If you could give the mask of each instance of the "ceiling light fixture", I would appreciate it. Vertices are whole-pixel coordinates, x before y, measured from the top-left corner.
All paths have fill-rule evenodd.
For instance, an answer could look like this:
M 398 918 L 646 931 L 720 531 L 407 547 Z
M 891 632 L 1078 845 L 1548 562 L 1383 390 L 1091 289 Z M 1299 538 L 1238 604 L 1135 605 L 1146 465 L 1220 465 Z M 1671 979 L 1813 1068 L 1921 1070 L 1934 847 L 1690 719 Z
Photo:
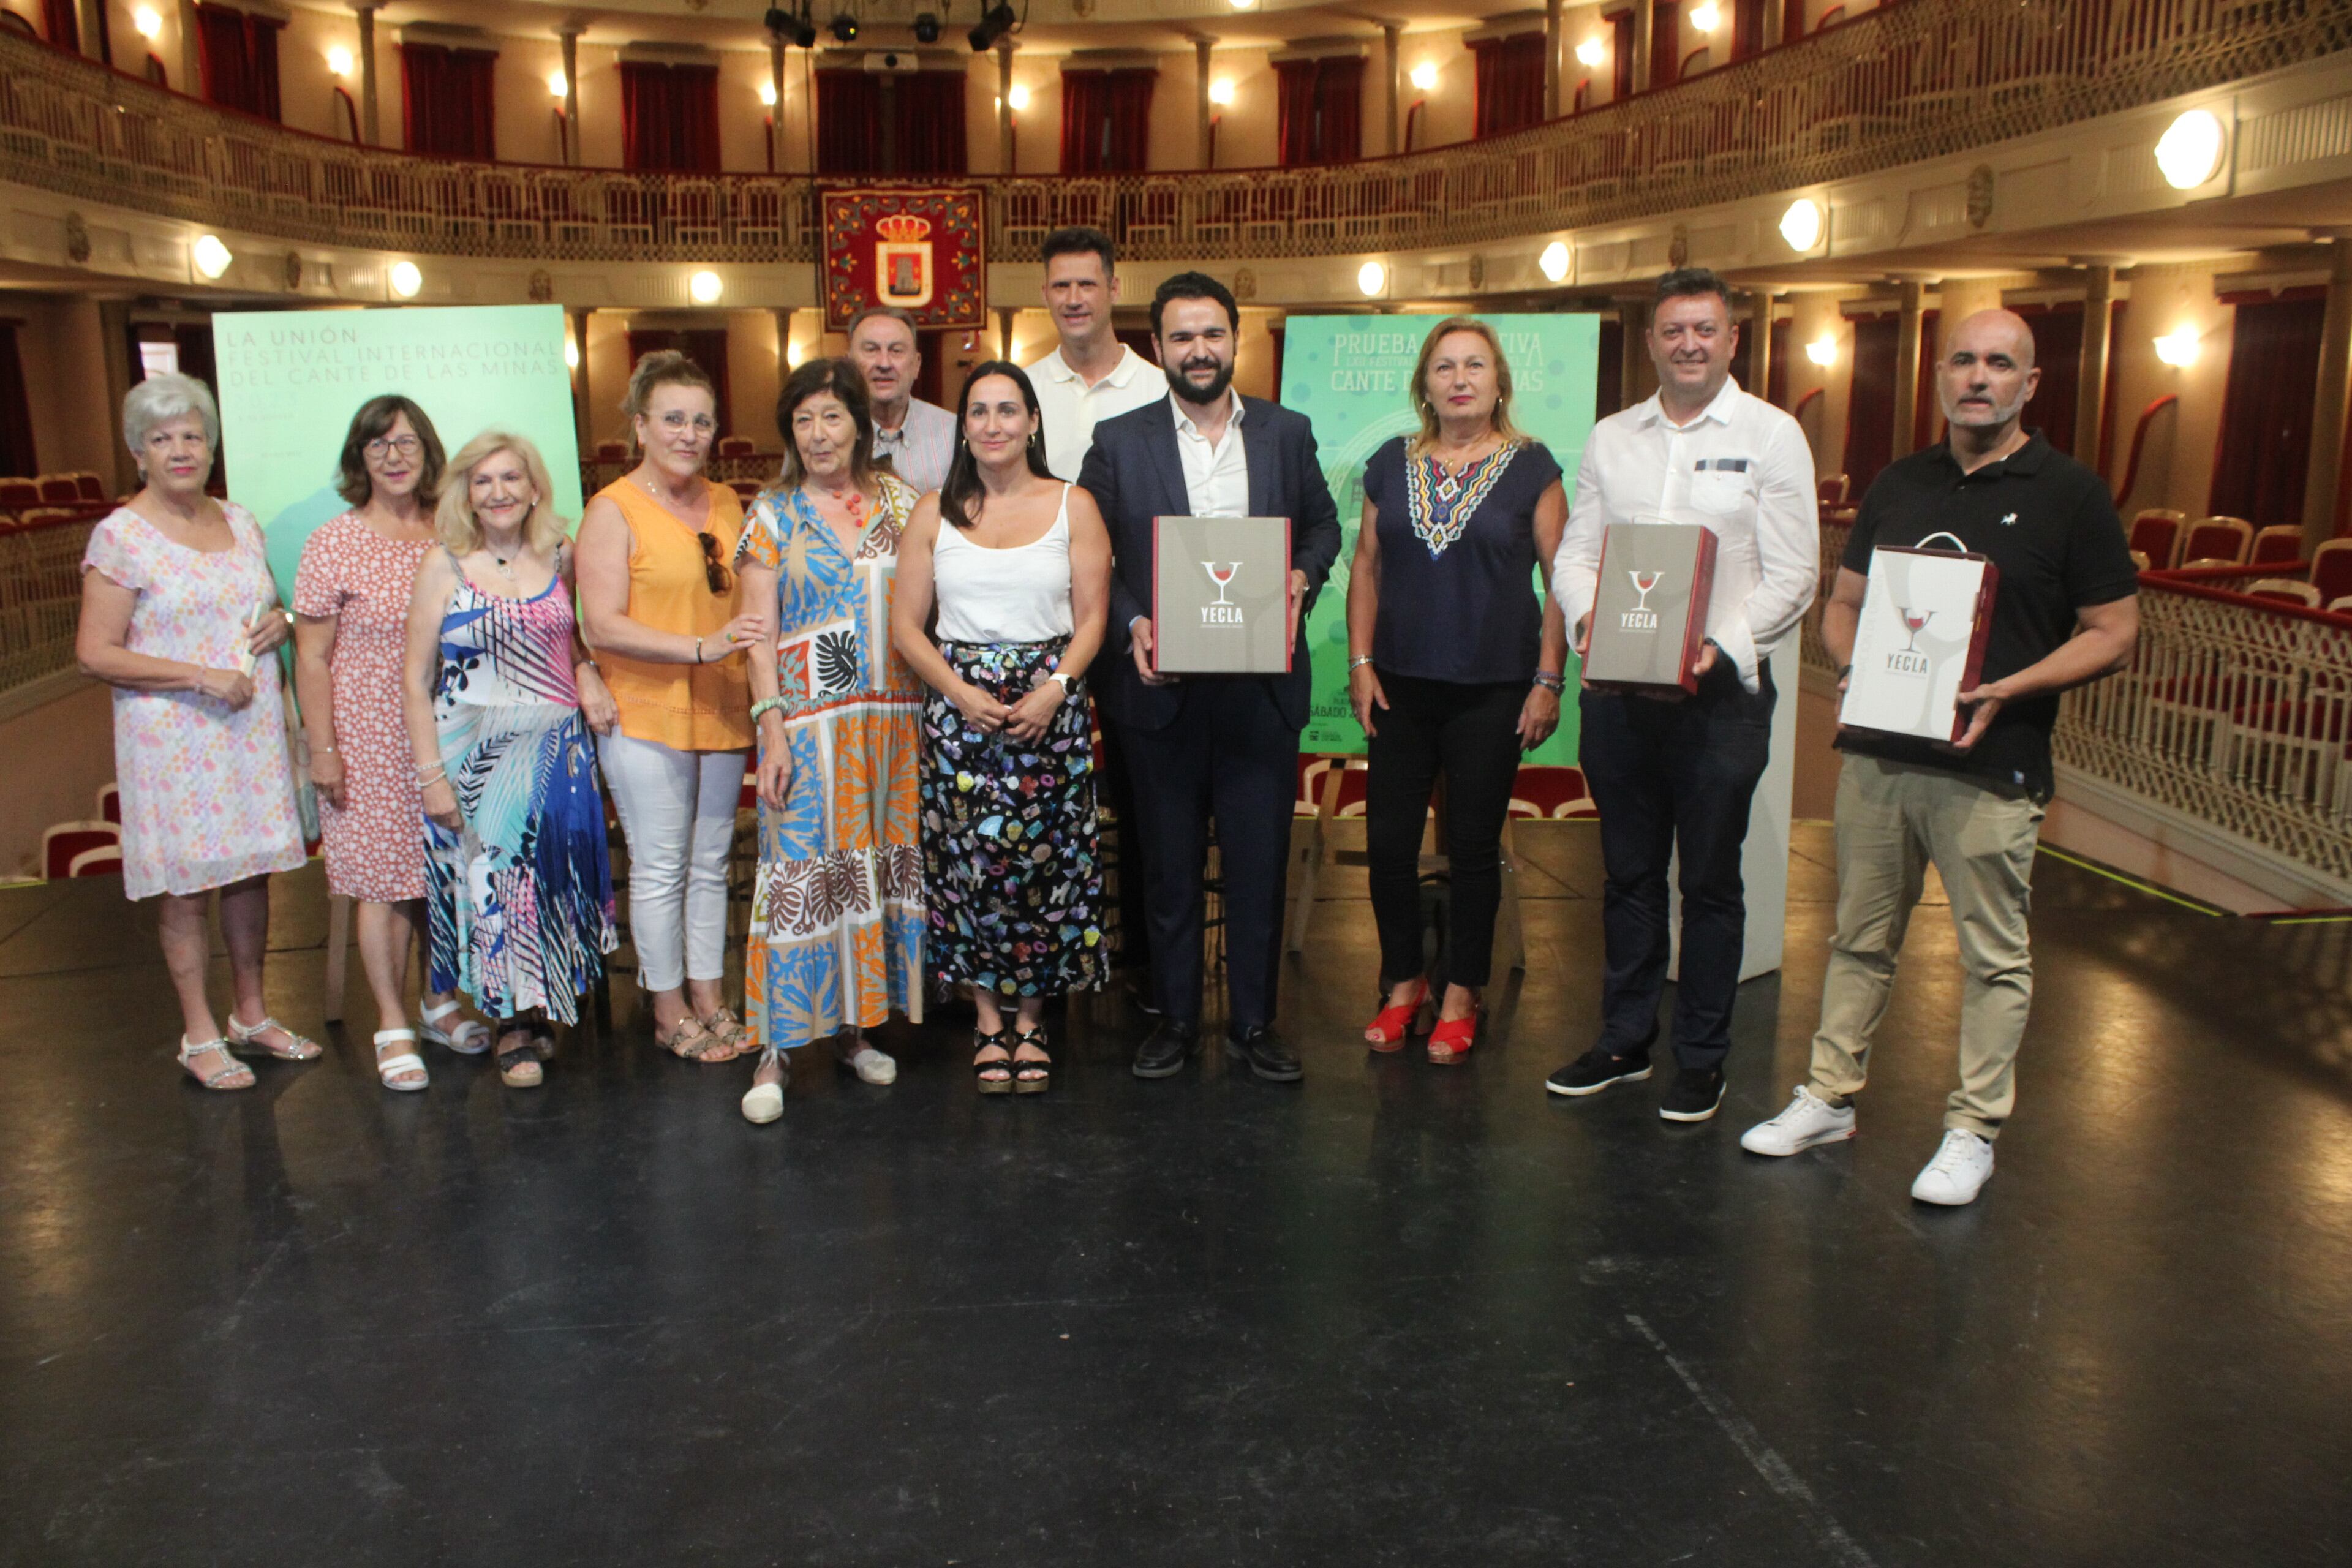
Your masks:
M 1820 205 L 1810 198 L 1799 198 L 1789 205 L 1779 223 L 1779 232 L 1790 248 L 1801 253 L 1809 252 L 1820 243 L 1822 228 L 1822 214 Z
M 1212 82 L 1209 90 L 1209 97 L 1212 103 L 1220 107 L 1228 107 L 1234 103 L 1235 93 L 1234 83 L 1229 79 L 1219 79 Z
M 1601 64 L 1606 55 L 1606 45 L 1597 33 L 1578 45 L 1575 51 L 1577 59 L 1588 68 L 1598 68 Z
M 331 75 L 341 78 L 349 76 L 353 68 L 353 57 L 349 49 L 341 46 L 336 46 L 329 48 L 326 54 L 327 66 Z
M 562 71 L 559 69 L 550 73 L 546 79 L 548 89 L 551 97 L 559 101 L 567 99 L 569 89 L 568 79 Z
M 423 280 L 421 271 L 415 262 L 404 259 L 394 263 L 388 272 L 389 286 L 393 294 L 399 299 L 413 299 L 420 292 Z
M 2155 155 L 2164 178 L 2175 190 L 2189 190 L 2209 183 L 2220 171 L 2225 142 L 2224 130 L 2219 119 L 2208 110 L 2195 108 L 2178 116 L 2156 144 Z
M 773 108 L 777 101 L 776 86 L 772 79 L 762 79 L 758 86 L 757 91 L 760 101 L 765 107 Z
M 722 296 L 724 291 L 723 279 L 716 271 L 702 269 L 693 273 L 688 281 L 689 297 L 695 304 L 705 306 L 715 304 Z
M 1563 241 L 1555 240 L 1545 247 L 1538 258 L 1538 266 L 1545 278 L 1555 284 L 1563 281 L 1569 271 L 1571 258 L 1570 249 Z
M 1367 297 L 1375 297 L 1381 293 L 1387 283 L 1387 273 L 1382 264 L 1374 259 L 1362 264 L 1357 276 L 1357 283 L 1360 293 Z
M 233 254 L 220 238 L 210 233 L 201 235 L 194 242 L 191 253 L 193 262 L 197 271 L 206 279 L 218 279 L 234 261 Z
M 937 14 L 926 11 L 917 14 L 912 24 L 912 31 L 919 44 L 929 46 L 937 43 L 941 34 L 941 21 Z
M 1825 334 L 1806 345 L 1806 355 L 1814 365 L 1826 368 L 1835 363 L 1838 353 L 1838 342 L 1833 335 Z
M 1709 1 L 1696 7 L 1690 14 L 1690 20 L 1696 29 L 1704 33 L 1711 33 L 1719 26 L 1721 16 L 1718 6 Z
M 1420 91 L 1426 92 L 1435 88 L 1438 74 L 1436 66 L 1433 61 L 1425 60 L 1412 68 L 1409 77 L 1412 85 Z
M 999 0 L 998 4 L 982 11 L 980 21 L 967 34 L 973 53 L 985 53 L 1015 27 L 1017 17 L 1008 0 Z
M 151 6 L 142 5 L 135 10 L 133 17 L 134 28 L 142 37 L 152 43 L 159 38 L 163 26 L 161 15 Z
M 1025 86 L 1016 83 L 1012 87 L 1009 96 L 1011 106 L 1016 113 L 1024 111 L 1028 109 L 1031 100 L 1030 94 Z
M 2200 335 L 2193 326 L 2182 325 L 2170 333 L 2153 339 L 2156 353 L 2162 363 L 2174 368 L 2188 368 L 2196 363 L 2200 348 Z
M 829 29 L 835 40 L 843 44 L 854 43 L 859 35 L 860 26 L 858 18 L 851 12 L 844 11 L 835 15 L 829 26 Z

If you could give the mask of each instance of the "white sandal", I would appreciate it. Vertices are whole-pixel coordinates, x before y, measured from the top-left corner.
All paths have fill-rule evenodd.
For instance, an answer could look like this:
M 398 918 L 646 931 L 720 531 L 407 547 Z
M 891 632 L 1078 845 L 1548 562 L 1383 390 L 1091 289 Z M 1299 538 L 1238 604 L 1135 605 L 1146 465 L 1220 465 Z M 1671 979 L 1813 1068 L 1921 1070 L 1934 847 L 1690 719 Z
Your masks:
M 898 1067 L 894 1058 L 870 1045 L 862 1035 L 847 1035 L 836 1037 L 835 1044 L 835 1060 L 868 1085 L 886 1087 L 895 1083 Z
M 226 1040 L 230 1047 L 248 1047 L 259 1050 L 277 1059 L 291 1061 L 306 1061 L 315 1059 L 322 1054 L 321 1047 L 268 1016 L 252 1026 L 243 1025 L 231 1011 L 226 1023 Z M 282 1049 L 263 1044 L 258 1037 L 274 1029 L 288 1036 L 289 1044 Z
M 477 1019 L 464 1018 L 455 1026 L 446 1031 L 437 1026 L 440 1021 L 462 1011 L 462 1004 L 454 999 L 422 1011 L 420 1031 L 423 1039 L 463 1056 L 478 1056 L 488 1052 L 492 1042 L 492 1035 L 488 1026 Z
M 378 1031 L 373 1036 L 377 1072 L 385 1089 L 405 1092 L 421 1091 L 428 1086 L 429 1077 L 424 1059 L 413 1051 L 405 1051 L 388 1058 L 382 1054 L 382 1048 L 386 1043 L 413 1042 L 418 1037 L 415 1029 L 402 1028 Z M 410 1073 L 415 1074 L 414 1078 L 394 1078 Z
M 784 1082 L 789 1080 L 789 1060 L 782 1053 L 771 1049 L 761 1053 L 761 1062 L 763 1067 L 772 1058 L 784 1073 L 778 1082 L 754 1085 L 741 1099 L 740 1109 L 746 1120 L 755 1124 L 765 1124 L 779 1121 L 783 1111 Z
M 206 1042 L 192 1044 L 183 1036 L 176 1060 L 205 1089 L 226 1091 L 254 1087 L 257 1080 L 250 1068 L 236 1059 L 225 1039 L 217 1037 Z M 194 1058 L 208 1052 L 216 1052 L 230 1065 L 208 1076 L 197 1068 Z M 241 1076 L 242 1081 L 229 1081 Z

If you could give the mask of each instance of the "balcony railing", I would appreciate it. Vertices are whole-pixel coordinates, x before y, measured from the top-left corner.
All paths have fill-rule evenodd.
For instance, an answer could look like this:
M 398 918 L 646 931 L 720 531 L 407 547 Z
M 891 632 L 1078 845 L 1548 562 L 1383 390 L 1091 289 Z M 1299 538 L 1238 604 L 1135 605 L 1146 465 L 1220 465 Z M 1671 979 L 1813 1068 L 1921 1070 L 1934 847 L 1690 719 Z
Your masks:
M 2107 114 L 2317 58 L 2352 47 L 2352 0 L 1912 0 L 1675 87 L 1503 137 L 1384 159 L 1309 168 L 1075 177 L 985 176 L 992 258 L 1025 261 L 1049 228 L 1079 222 L 1107 229 L 1138 259 L 1252 259 L 1468 243 L 1620 221 L 1896 166 Z M 0 179 L 202 223 L 309 242 L 426 253 L 570 260 L 763 264 L 813 259 L 819 180 L 789 174 L 684 175 L 462 162 L 364 148 L 300 133 L 171 93 L 11 33 L 0 32 Z
M 2252 598 L 2225 585 L 2148 573 L 2140 577 L 2138 643 L 2129 669 L 2064 695 L 2053 741 L 2055 762 L 2133 795 L 2153 809 L 2210 826 L 2282 862 L 2316 871 L 2340 885 L 2352 884 L 2352 619 Z M 1825 523 L 1822 529 L 1823 596 L 1833 584 L 1849 528 Z M 1813 670 L 1834 673 L 1819 633 L 1817 609 L 1802 633 L 1802 660 Z

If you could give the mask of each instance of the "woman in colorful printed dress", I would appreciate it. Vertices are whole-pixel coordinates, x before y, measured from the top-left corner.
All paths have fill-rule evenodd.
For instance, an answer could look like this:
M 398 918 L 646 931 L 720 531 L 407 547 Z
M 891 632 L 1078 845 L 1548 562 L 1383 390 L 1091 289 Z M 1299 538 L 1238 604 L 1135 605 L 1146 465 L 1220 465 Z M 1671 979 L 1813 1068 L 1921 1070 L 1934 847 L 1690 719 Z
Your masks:
M 94 528 L 84 560 L 83 601 L 75 651 L 82 672 L 112 687 L 124 889 L 131 900 L 161 896 L 160 943 L 184 1016 L 178 1063 L 207 1090 L 250 1088 L 257 1079 L 231 1052 L 253 1049 L 287 1061 L 315 1059 L 320 1047 L 271 1019 L 263 994 L 270 873 L 296 868 L 306 861 L 288 756 L 276 651 L 289 635 L 257 521 L 245 509 L 205 495 L 220 427 L 215 401 L 201 381 L 163 374 L 133 386 L 123 405 L 124 437 L 142 476 L 142 488 Z M 210 952 L 206 906 L 217 889 L 236 1004 L 221 1029 L 205 990 Z
M 390 1089 L 415 1092 L 427 1087 L 428 1070 L 413 1047 L 419 1036 L 464 1055 L 478 1055 L 489 1046 L 489 1032 L 451 995 L 425 989 L 417 1027 L 411 1025 L 405 1003 L 412 945 L 419 939 L 426 889 L 423 813 L 403 721 L 401 696 L 407 614 L 418 569 L 434 545 L 433 513 L 446 461 L 444 449 L 424 409 L 404 396 L 387 394 L 364 402 L 352 421 L 340 458 L 337 490 L 354 508 L 320 526 L 304 544 L 295 586 L 295 673 L 320 814 L 329 889 L 356 901 L 355 926 L 362 963 L 379 1011 L 373 1041 L 379 1079 Z
M 1510 370 L 1492 328 L 1472 317 L 1443 320 L 1426 336 L 1412 384 L 1419 432 L 1390 440 L 1370 456 L 1347 603 L 1350 703 L 1368 737 L 1367 838 L 1370 890 L 1381 940 L 1385 1005 L 1365 1033 L 1374 1051 L 1401 1050 L 1429 995 L 1419 897 L 1419 847 L 1436 776 L 1446 776 L 1445 826 L 1452 892 L 1444 994 L 1427 1048 L 1432 1062 L 1458 1062 L 1473 1047 L 1500 895 L 1499 843 L 1521 752 L 1539 745 L 1557 727 L 1567 638 L 1556 602 L 1534 590 L 1534 570 L 1553 559 L 1568 510 L 1559 465 L 1544 445 L 1518 435 L 1509 419 Z
M 702 471 L 717 434 L 715 391 L 706 374 L 682 353 L 663 350 L 637 362 L 624 405 L 643 460 L 588 501 L 578 537 L 581 607 L 586 636 L 619 710 L 619 727 L 598 744 L 604 773 L 627 839 L 631 923 L 641 989 L 650 996 L 656 1043 L 683 1059 L 707 1064 L 730 1061 L 748 1046 L 748 1030 L 723 1004 L 730 862 L 751 729 L 743 652 L 764 637 L 759 616 L 732 616 L 734 556 L 743 524 L 735 492 Z
M 1111 548 L 1092 497 L 1054 479 L 1045 462 L 1041 412 L 1027 374 L 1008 362 L 988 362 L 968 374 L 959 403 L 960 435 L 944 489 L 918 504 L 903 542 L 891 620 L 894 646 L 933 691 L 926 706 L 922 805 L 928 973 L 943 986 L 969 986 L 978 1013 L 974 1068 L 982 1093 L 1039 1093 L 1048 1087 L 1052 1061 L 1040 1013 L 1048 995 L 1100 987 L 1105 969 L 1089 698 L 1081 682 L 1106 633 Z M 1015 1019 L 1008 1040 L 1000 1002 L 1015 999 Z M 936 599 L 938 644 L 926 630 Z
M 889 601 L 899 539 L 919 498 L 908 485 L 873 465 L 871 416 L 862 378 L 846 360 L 811 360 L 790 376 L 778 401 L 778 425 L 786 447 L 782 480 L 755 502 L 738 558 L 739 610 L 774 617 L 774 658 L 754 657 L 750 672 L 760 751 L 761 853 L 746 968 L 746 1010 L 763 1049 L 742 1112 L 756 1123 L 781 1117 L 788 1048 L 832 1038 L 837 1058 L 869 1084 L 894 1082 L 897 1064 L 863 1037 L 896 1009 L 920 1022 L 923 922 L 919 798 L 920 686 L 889 646 Z
M 439 548 L 420 567 L 407 623 L 404 711 L 425 815 L 430 940 L 427 984 L 434 991 L 463 990 L 496 1025 L 496 1061 L 508 1086 L 536 1087 L 553 1042 L 548 1017 L 576 1023 L 578 996 L 594 983 L 617 941 L 602 801 L 588 730 L 610 733 L 617 710 L 578 636 L 572 601 L 572 559 L 543 458 L 525 437 L 493 429 L 475 437 L 453 458 L 436 513 Z

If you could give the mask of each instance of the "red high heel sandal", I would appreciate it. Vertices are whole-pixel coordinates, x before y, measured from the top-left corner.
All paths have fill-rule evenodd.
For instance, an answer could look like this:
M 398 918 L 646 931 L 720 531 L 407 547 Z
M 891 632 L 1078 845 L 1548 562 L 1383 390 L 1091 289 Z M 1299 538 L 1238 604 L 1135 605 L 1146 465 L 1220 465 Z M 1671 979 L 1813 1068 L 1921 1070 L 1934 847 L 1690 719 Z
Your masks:
M 1425 977 L 1415 981 L 1413 992 L 1407 1002 L 1381 1008 L 1365 1032 L 1367 1041 L 1373 1051 L 1385 1054 L 1399 1051 L 1412 1031 L 1414 1023 L 1428 996 L 1428 986 Z
M 1472 1013 L 1456 1019 L 1439 1019 L 1429 1037 L 1427 1050 L 1429 1061 L 1437 1065 L 1461 1061 L 1473 1047 L 1483 1007 L 1483 1004 L 1474 1003 Z

